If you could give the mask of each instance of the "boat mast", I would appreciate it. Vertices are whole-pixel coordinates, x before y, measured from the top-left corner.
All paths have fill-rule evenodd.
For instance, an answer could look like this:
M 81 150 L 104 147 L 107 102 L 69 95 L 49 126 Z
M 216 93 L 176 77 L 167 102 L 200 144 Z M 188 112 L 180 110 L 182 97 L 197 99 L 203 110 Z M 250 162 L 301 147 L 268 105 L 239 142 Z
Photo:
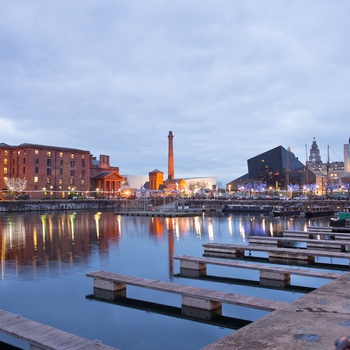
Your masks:
M 328 143 L 327 152 L 327 166 L 326 171 L 327 181 L 329 184 L 329 172 L 330 166 L 329 151 L 329 145 Z
M 309 180 L 308 182 L 308 166 L 307 151 L 307 143 L 305 143 L 306 160 L 305 173 L 305 184 L 308 184 Z

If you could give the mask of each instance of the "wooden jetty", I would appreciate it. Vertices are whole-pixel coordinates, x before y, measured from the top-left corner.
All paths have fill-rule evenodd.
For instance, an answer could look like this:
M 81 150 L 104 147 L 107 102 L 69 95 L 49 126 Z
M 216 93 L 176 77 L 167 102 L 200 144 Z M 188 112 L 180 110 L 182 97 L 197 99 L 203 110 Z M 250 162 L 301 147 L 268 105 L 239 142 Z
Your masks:
M 342 227 L 324 226 L 307 226 L 307 230 L 311 232 L 318 231 L 327 232 L 329 232 L 336 233 L 334 232 L 350 233 L 350 227 Z
M 267 253 L 270 261 L 287 260 L 296 260 L 308 263 L 315 263 L 315 257 L 323 257 L 347 259 L 349 268 L 350 258 L 350 253 L 337 252 L 326 250 L 317 250 L 303 249 L 287 248 L 256 245 L 222 244 L 220 243 L 209 243 L 203 244 L 204 250 L 204 254 L 208 256 L 235 257 L 244 257 L 246 251 L 250 255 L 254 251 Z
M 222 315 L 222 303 L 231 304 L 251 308 L 269 311 L 273 311 L 285 307 L 286 303 L 230 293 L 211 290 L 166 282 L 118 274 L 102 271 L 87 273 L 87 276 L 93 278 L 94 282 L 94 295 L 101 299 L 114 300 L 118 298 L 126 298 L 126 286 L 129 285 L 156 290 L 158 291 L 172 293 L 181 295 L 181 311 L 183 315 L 206 319 L 211 319 L 217 315 Z
M 332 232 L 324 230 L 325 231 L 306 231 L 290 230 L 286 230 L 282 232 L 282 236 L 285 237 L 303 237 L 313 239 L 319 239 L 317 238 L 336 240 L 349 240 L 350 242 L 350 237 L 349 233 L 344 232 Z
M 202 215 L 203 211 L 204 210 L 192 210 L 190 211 L 117 211 L 113 214 L 115 215 L 126 216 L 133 216 L 154 217 L 170 217 L 168 218 L 175 217 L 193 217 L 197 216 Z
M 305 249 L 311 248 L 312 249 L 332 249 L 337 250 L 343 252 L 349 251 L 350 245 L 350 240 L 340 240 L 314 239 L 307 238 L 301 237 L 278 237 L 256 236 L 249 236 L 249 244 L 266 244 L 275 246 L 280 247 L 295 247 L 296 244 L 300 243 L 305 244 Z M 300 246 L 296 248 L 301 248 Z
M 176 256 L 173 258 L 180 261 L 180 275 L 188 277 L 202 277 L 206 275 L 207 271 L 207 266 L 208 264 L 234 268 L 258 270 L 260 275 L 260 285 L 264 286 L 285 287 L 290 285 L 290 275 L 297 275 L 307 277 L 331 279 L 335 279 L 342 275 L 338 273 L 331 273 L 319 271 L 313 271 L 305 269 L 295 268 L 288 268 L 273 266 L 268 266 L 265 264 L 259 264 L 242 262 L 222 260 L 203 258 L 188 256 Z
M 77 336 L 61 330 L 33 321 L 25 318 L 20 315 L 13 314 L 3 310 L 0 310 L 0 332 L 4 333 L 10 336 L 21 340 L 25 342 L 28 342 L 31 350 L 93 350 L 115 350 L 117 349 L 103 344 L 97 340 L 91 340 Z

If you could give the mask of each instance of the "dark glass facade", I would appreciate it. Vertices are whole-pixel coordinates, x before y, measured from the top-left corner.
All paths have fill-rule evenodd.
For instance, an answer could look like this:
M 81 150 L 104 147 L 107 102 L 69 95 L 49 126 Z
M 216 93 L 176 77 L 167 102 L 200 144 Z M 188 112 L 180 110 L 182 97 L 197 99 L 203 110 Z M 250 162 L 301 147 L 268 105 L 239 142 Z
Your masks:
M 305 184 L 305 165 L 301 163 L 295 155 L 290 151 L 281 146 L 275 148 L 254 157 L 248 160 L 248 178 L 261 182 L 266 182 L 269 187 L 278 188 L 284 188 L 289 184 L 297 184 L 301 186 Z M 316 177 L 312 172 L 308 171 L 308 182 L 314 183 L 316 181 Z

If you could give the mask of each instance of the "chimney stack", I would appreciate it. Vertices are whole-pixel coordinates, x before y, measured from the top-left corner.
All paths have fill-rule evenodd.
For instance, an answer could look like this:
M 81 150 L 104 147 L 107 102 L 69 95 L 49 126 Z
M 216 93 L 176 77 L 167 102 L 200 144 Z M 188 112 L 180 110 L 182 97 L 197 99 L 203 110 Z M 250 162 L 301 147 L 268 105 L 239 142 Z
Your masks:
M 168 180 L 173 180 L 174 178 L 174 163 L 173 144 L 173 136 L 172 131 L 169 131 L 168 140 Z

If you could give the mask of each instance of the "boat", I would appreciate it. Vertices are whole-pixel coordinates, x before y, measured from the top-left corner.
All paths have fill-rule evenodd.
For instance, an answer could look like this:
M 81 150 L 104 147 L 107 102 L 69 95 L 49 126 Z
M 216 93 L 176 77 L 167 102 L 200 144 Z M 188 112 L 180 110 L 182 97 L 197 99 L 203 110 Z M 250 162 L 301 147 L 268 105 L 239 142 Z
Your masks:
M 307 218 L 325 216 L 330 216 L 334 215 L 334 209 L 333 209 L 329 207 L 317 206 L 313 206 L 315 207 L 308 207 L 305 211 L 305 217 Z
M 244 214 L 254 214 L 271 215 L 271 214 L 273 210 L 273 206 L 263 205 L 262 206 L 256 205 L 248 205 L 230 204 L 226 204 L 222 207 L 222 211 L 225 213 Z
M 350 226 L 350 207 L 346 208 L 343 208 L 343 210 L 339 212 L 336 213 L 336 216 L 330 219 L 330 226 L 333 227 L 343 227 Z
M 301 211 L 299 207 L 292 207 L 276 206 L 273 210 L 272 212 L 273 216 L 297 216 L 301 215 Z

